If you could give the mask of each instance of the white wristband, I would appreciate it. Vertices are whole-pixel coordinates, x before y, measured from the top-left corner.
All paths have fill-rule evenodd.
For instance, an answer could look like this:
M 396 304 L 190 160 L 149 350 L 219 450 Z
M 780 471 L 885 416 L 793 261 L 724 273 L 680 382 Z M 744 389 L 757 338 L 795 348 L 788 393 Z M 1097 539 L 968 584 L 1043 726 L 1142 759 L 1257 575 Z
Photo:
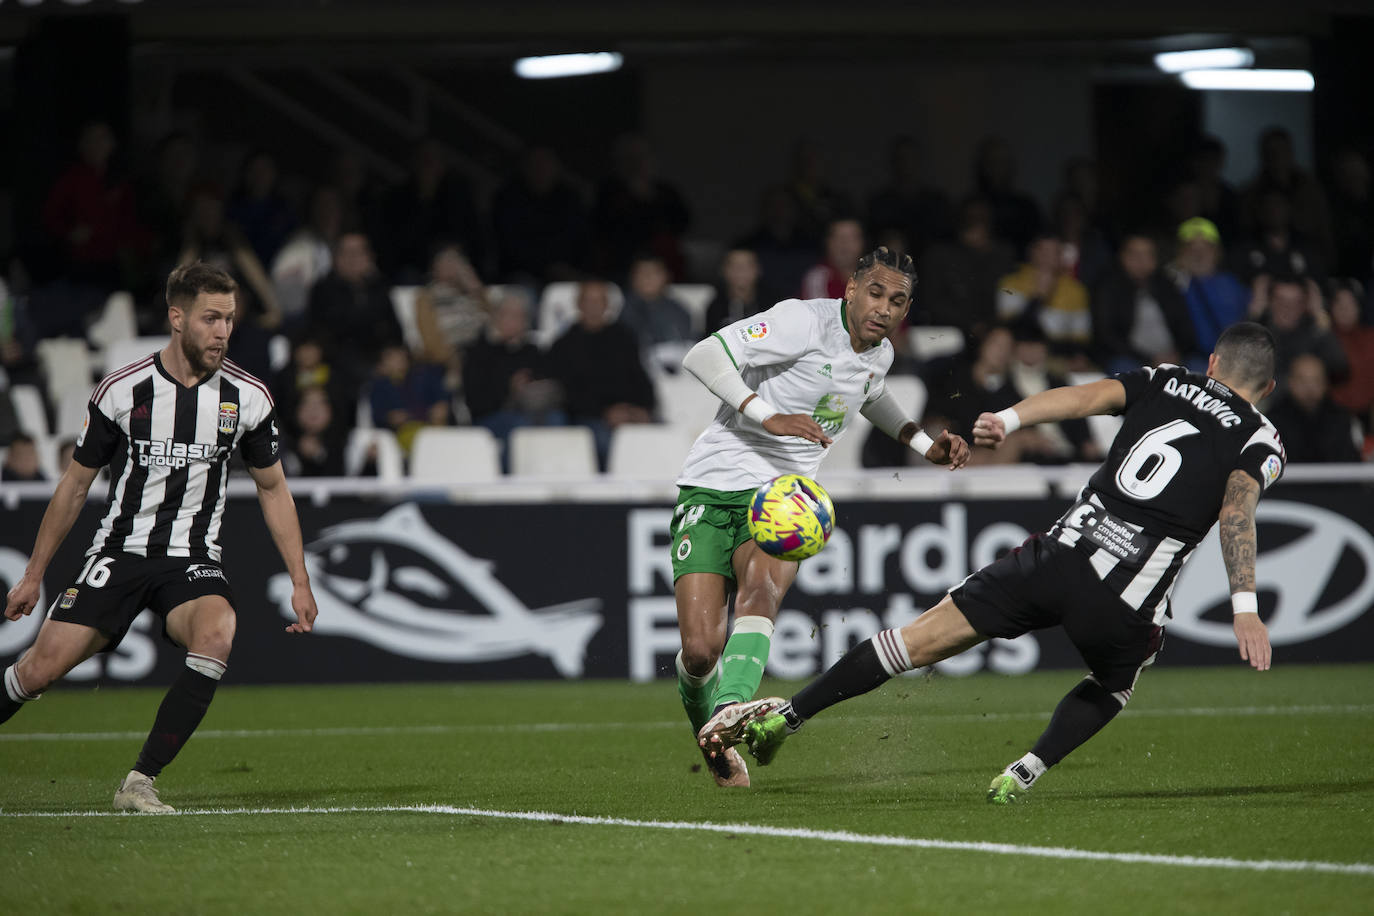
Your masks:
M 909 443 L 909 447 L 914 451 L 924 457 L 928 451 L 934 444 L 934 440 L 926 433 L 922 430 L 918 429 L 912 437 Z
M 1255 592 L 1238 592 L 1231 595 L 1231 600 L 1233 611 L 1233 616 L 1248 613 L 1258 614 L 1257 596 Z
M 1014 409 L 1009 407 L 995 414 L 999 418 L 1003 421 L 1006 435 L 1010 435 L 1021 427 L 1021 421 L 1018 415 Z
M 777 414 L 778 410 L 760 397 L 756 395 L 746 404 L 742 412 L 746 416 L 761 424 L 769 418 Z

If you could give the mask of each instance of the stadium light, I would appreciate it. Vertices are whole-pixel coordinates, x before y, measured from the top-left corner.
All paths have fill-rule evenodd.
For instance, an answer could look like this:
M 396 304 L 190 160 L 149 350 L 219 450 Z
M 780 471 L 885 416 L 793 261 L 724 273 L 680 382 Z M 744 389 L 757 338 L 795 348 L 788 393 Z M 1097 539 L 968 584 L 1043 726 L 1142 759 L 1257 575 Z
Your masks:
M 523 79 L 543 79 L 576 76 L 617 71 L 622 66 L 623 56 L 616 52 L 592 52 L 518 58 L 514 66 L 515 73 Z
M 1254 62 L 1254 53 L 1248 48 L 1213 48 L 1185 51 L 1157 53 L 1154 57 L 1155 65 L 1160 71 L 1173 74 L 1191 70 L 1228 69 L 1251 67 Z
M 1307 70 L 1261 70 L 1233 69 L 1229 70 L 1192 70 L 1181 73 L 1180 78 L 1189 88 L 1203 90 L 1287 91 L 1312 92 L 1315 84 L 1313 75 Z

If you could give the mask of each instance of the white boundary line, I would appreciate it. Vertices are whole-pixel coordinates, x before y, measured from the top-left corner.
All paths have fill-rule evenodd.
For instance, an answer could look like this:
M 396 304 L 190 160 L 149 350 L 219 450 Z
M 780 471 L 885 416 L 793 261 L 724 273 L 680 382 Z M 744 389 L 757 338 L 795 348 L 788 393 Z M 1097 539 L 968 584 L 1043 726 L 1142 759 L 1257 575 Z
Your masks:
M 633 722 L 566 722 L 327 727 L 316 728 L 206 729 L 195 732 L 196 739 L 226 739 L 288 737 L 354 737 L 417 734 L 506 733 L 548 733 L 621 729 L 666 729 L 683 727 L 680 720 Z M 1219 707 L 1200 707 L 1165 709 L 1123 710 L 1121 716 L 1149 718 L 1318 715 L 1361 715 L 1374 713 L 1374 704 Z M 101 732 L 0 732 L 0 743 L 105 741 L 142 739 L 147 731 L 105 731 Z M 940 714 L 936 713 L 913 713 L 912 722 L 924 720 L 934 723 L 970 723 L 1023 720 L 1047 720 L 1051 711 L 1037 711 Z M 891 717 L 864 715 L 822 720 L 825 725 L 846 721 L 852 722 Z
M 1049 847 L 975 841 L 960 841 L 744 824 L 722 824 L 706 822 L 660 821 L 563 814 L 539 811 L 509 811 L 441 805 L 207 809 L 179 811 L 175 817 L 413 813 L 548 823 L 639 828 L 656 830 L 685 831 L 807 840 L 845 844 L 971 852 L 1013 856 L 1265 872 L 1308 872 L 1357 875 L 1374 877 L 1374 864 L 1297 860 L 1263 860 L 1142 853 L 1121 853 L 1063 847 Z M 0 818 L 137 817 L 141 815 L 112 811 L 0 812 Z

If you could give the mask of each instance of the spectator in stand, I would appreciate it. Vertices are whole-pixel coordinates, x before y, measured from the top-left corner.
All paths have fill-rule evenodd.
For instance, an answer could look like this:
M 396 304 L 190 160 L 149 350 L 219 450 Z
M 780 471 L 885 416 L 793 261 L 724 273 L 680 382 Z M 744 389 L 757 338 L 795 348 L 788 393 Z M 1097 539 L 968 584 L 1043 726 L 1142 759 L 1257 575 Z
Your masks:
M 644 368 L 635 334 L 622 324 L 608 322 L 609 300 L 607 285 L 600 281 L 587 281 L 580 284 L 577 301 L 579 321 L 554 343 L 548 354 L 553 375 L 564 391 L 566 408 L 572 422 L 590 427 L 596 439 L 599 460 L 604 469 L 613 429 L 624 424 L 650 422 L 655 404 L 654 388 Z
M 202 261 L 229 273 L 238 283 L 237 299 L 246 306 L 246 316 L 267 328 L 276 328 L 281 324 L 282 314 L 275 290 L 262 264 L 244 236 L 233 224 L 226 222 L 224 203 L 218 190 L 208 185 L 193 190 L 188 200 L 188 218 L 178 262 L 182 265 Z
M 833 220 L 827 228 L 824 247 L 824 260 L 808 270 L 802 279 L 799 299 L 843 298 L 847 282 L 853 275 L 860 259 L 865 252 L 865 238 L 862 224 L 857 219 L 845 217 Z
M 403 344 L 388 344 L 382 349 L 369 390 L 369 398 L 374 424 L 393 430 L 402 449 L 408 454 L 416 434 L 424 427 L 450 425 L 449 395 L 443 384 L 443 370 L 437 366 L 412 362 L 409 351 Z
M 25 433 L 19 433 L 10 441 L 3 465 L 0 469 L 0 482 L 41 482 L 47 479 L 41 468 L 36 441 L 33 437 Z
M 1221 237 L 1214 223 L 1204 218 L 1196 217 L 1179 224 L 1177 231 L 1179 247 L 1176 259 L 1168 271 L 1178 288 L 1183 292 L 1199 353 L 1210 355 L 1223 329 L 1248 317 L 1252 292 L 1233 274 L 1221 268 L 1222 254 Z
M 1239 221 L 1239 197 L 1234 188 L 1224 180 L 1223 174 L 1226 157 L 1226 147 L 1216 136 L 1206 136 L 1200 140 L 1189 161 L 1190 181 L 1195 194 L 1196 212 L 1189 213 L 1185 218 L 1202 217 L 1210 220 L 1224 237 L 1236 239 Z M 1183 220 L 1174 220 L 1174 225 Z
M 1330 303 L 1332 328 L 1346 356 L 1349 369 L 1349 378 L 1332 390 L 1332 400 L 1352 413 L 1361 421 L 1366 437 L 1374 437 L 1374 328 L 1360 323 L 1361 300 L 1364 292 L 1358 281 L 1345 281 L 1334 288 Z
M 1001 279 L 997 296 L 998 318 L 1006 323 L 1026 318 L 1038 320 L 1045 332 L 1053 353 L 1076 368 L 1088 368 L 1087 352 L 1092 340 L 1092 316 L 1085 287 L 1065 271 L 1063 265 L 1062 242 L 1056 237 L 1041 234 L 1027 248 L 1027 261 Z
M 1374 195 L 1371 191 L 1371 179 L 1369 163 L 1359 151 L 1350 147 L 1344 147 L 1336 153 L 1333 164 L 1332 220 L 1336 247 L 1334 267 L 1339 276 L 1354 278 L 1362 282 L 1368 281 L 1374 271 Z
M 1026 436 L 1018 436 L 1012 444 L 1017 451 L 1017 460 L 1034 464 L 1054 465 L 1078 461 L 1097 462 L 1103 457 L 1092 437 L 1086 420 L 1079 419 L 1052 423 L 1044 423 L 1019 431 L 1031 433 Z M 1035 321 L 1020 321 L 1011 326 L 1014 342 L 1008 373 L 1009 382 L 1018 401 L 1052 388 L 1070 385 L 1069 379 L 1051 371 L 1048 366 L 1049 347 L 1042 328 Z
M 751 249 L 740 247 L 735 247 L 725 253 L 721 266 L 721 282 L 717 284 L 714 296 L 706 311 L 705 331 L 709 334 L 737 321 L 771 307 L 776 301 L 768 294 L 761 291 L 761 271 L 758 257 Z
M 802 277 L 814 262 L 815 246 L 806 242 L 797 226 L 795 207 L 790 196 L 782 186 L 772 186 L 760 198 L 759 224 L 754 231 L 736 243 L 733 248 L 751 250 L 756 253 L 763 279 L 769 289 L 780 291 L 799 290 Z
M 1351 415 L 1330 398 L 1327 369 L 1319 357 L 1310 353 L 1302 353 L 1294 357 L 1288 368 L 1284 393 L 1276 396 L 1264 412 L 1278 430 L 1290 462 L 1359 462 L 1360 454 L 1354 443 Z
M 57 467 L 60 472 L 64 472 L 71 463 L 77 444 L 76 438 L 67 437 L 61 440 L 58 444 L 58 462 Z M 105 479 L 108 479 L 108 475 L 105 475 Z
M 283 312 L 285 326 L 290 330 L 303 321 L 310 288 L 331 271 L 332 251 L 342 230 L 342 207 L 340 191 L 331 186 L 321 185 L 311 195 L 308 222 L 294 233 L 278 253 L 271 266 L 271 275 L 278 302 Z
M 335 247 L 331 271 L 312 288 L 308 300 L 306 334 L 321 342 L 325 361 L 337 372 L 339 379 L 354 399 L 385 346 L 403 343 L 403 335 L 387 285 L 378 273 L 368 238 L 360 233 L 346 233 L 340 237 Z
M 565 425 L 568 419 L 562 409 L 562 393 L 556 381 L 551 379 L 548 357 L 529 340 L 531 305 L 528 294 L 520 287 L 509 287 L 496 304 L 485 332 L 470 347 L 463 363 L 463 387 L 466 403 L 474 424 L 489 429 L 501 442 L 504 465 L 508 466 L 506 447 L 511 430 L 524 426 Z
M 1089 211 L 1085 202 L 1075 194 L 1064 192 L 1056 198 L 1054 209 L 1054 228 L 1062 242 L 1063 262 L 1066 271 L 1081 282 L 1088 290 L 1094 288 L 1111 266 L 1111 251 L 1101 231 L 1091 224 Z
M 1100 177 L 1097 163 L 1086 157 L 1077 156 L 1067 159 L 1063 167 L 1062 178 L 1062 186 L 1058 196 L 1075 198 L 1083 204 L 1086 212 L 1085 224 L 1090 233 L 1104 239 L 1104 244 L 1109 232 L 1109 227 L 1101 211 L 1100 188 Z
M 345 381 L 326 359 L 324 348 L 317 339 L 306 337 L 295 343 L 290 362 L 274 376 L 271 388 L 280 415 L 284 417 L 294 416 L 296 405 L 305 390 L 320 388 L 329 394 L 335 416 L 352 420 L 356 413 L 358 398 L 358 390 Z
M 1243 244 L 1237 252 L 1237 271 L 1245 282 L 1252 282 L 1260 275 L 1312 278 L 1321 284 L 1325 277 L 1323 262 L 1315 247 L 1293 228 L 1289 198 L 1279 190 L 1271 189 L 1260 195 L 1258 214 L 1259 229 L 1257 235 Z
M 1322 306 L 1320 293 L 1313 284 L 1290 278 L 1279 278 L 1257 284 L 1251 307 L 1251 315 L 1268 327 L 1276 339 L 1275 376 L 1278 382 L 1276 394 L 1282 392 L 1290 366 L 1299 355 L 1310 354 L 1322 359 L 1328 379 L 1344 380 L 1349 375 L 1349 366 L 1340 342 L 1330 331 L 1330 318 Z
M 520 171 L 496 192 L 492 204 L 498 271 L 502 281 L 537 285 L 573 279 L 585 264 L 589 216 L 581 195 L 565 180 L 562 164 L 554 151 L 546 146 L 532 146 L 523 155 Z
M 636 335 L 641 349 L 647 353 L 658 344 L 692 342 L 697 339 L 692 326 L 691 316 L 686 307 L 671 295 L 668 290 L 670 278 L 667 266 L 660 257 L 650 254 L 636 256 L 630 267 L 628 289 L 621 315 L 621 321 Z
M 278 169 L 274 157 L 265 150 L 255 150 L 244 159 L 238 186 L 234 192 L 226 212 L 228 220 L 242 232 L 260 263 L 266 265 L 271 264 L 295 227 L 297 221 L 293 209 L 278 189 Z
M 900 232 L 907 241 L 906 250 L 916 260 L 934 243 L 951 241 L 953 237 L 953 209 L 947 194 L 926 183 L 920 150 L 915 139 L 908 135 L 894 137 L 889 150 L 889 183 L 869 197 L 867 226 L 879 237 L 893 231 Z
M 475 262 L 483 263 L 484 247 L 472 191 L 466 179 L 450 168 L 442 146 L 436 140 L 426 139 L 417 144 L 412 155 L 411 170 L 406 180 L 386 196 L 382 216 L 383 233 L 377 237 L 381 247 L 379 254 L 385 273 L 398 283 L 409 284 L 420 282 L 428 268 L 433 247 L 441 240 L 456 240 Z
M 1334 250 L 1331 234 L 1331 222 L 1325 194 L 1313 176 L 1297 166 L 1291 135 L 1284 128 L 1270 127 L 1259 138 L 1259 172 L 1243 192 L 1241 200 L 1242 231 L 1257 237 L 1272 231 L 1272 217 L 1265 214 L 1273 206 L 1265 200 L 1271 191 L 1279 193 L 1287 203 L 1286 213 L 1291 215 L 1291 232 L 1308 243 L 1323 264 L 1329 264 Z
M 82 127 L 77 146 L 78 160 L 61 174 L 47 196 L 42 213 L 44 228 L 61 250 L 67 279 L 108 292 L 122 287 L 132 268 L 132 260 L 142 253 L 146 235 L 137 220 L 134 190 L 126 178 L 114 167 L 113 159 L 117 144 L 115 136 L 109 125 L 102 121 L 93 121 Z
M 786 189 L 795 210 L 799 235 L 811 245 L 813 251 L 818 247 L 834 222 L 847 212 L 853 212 L 847 196 L 831 184 L 825 175 L 825 162 L 819 146 L 812 139 L 803 137 L 798 140 L 793 148 Z
M 934 373 L 927 381 L 930 394 L 923 425 L 928 430 L 947 429 L 952 432 L 971 430 L 974 422 L 981 413 L 999 411 L 1015 404 L 1020 399 L 1010 381 L 1010 369 L 1015 337 L 1007 325 L 993 325 L 969 356 L 969 350 L 956 359 L 948 372 Z M 1005 446 L 996 450 L 980 449 L 969 463 L 1004 463 L 1016 460 L 1014 451 L 1011 457 L 1002 454 Z
M 988 137 L 980 143 L 977 151 L 975 173 L 975 192 L 987 201 L 991 209 L 993 235 L 1011 246 L 1014 251 L 1024 251 L 1042 227 L 1041 211 L 1034 199 L 1027 194 L 1015 188 L 1016 162 L 1011 146 L 1001 137 Z
M 150 257 L 154 264 L 171 263 L 178 256 L 186 224 L 188 197 L 198 177 L 200 151 L 191 136 L 181 131 L 169 133 L 160 141 L 152 158 L 156 164 L 156 173 L 144 177 L 139 197 L 140 220 L 151 232 Z
M 234 323 L 227 347 L 226 356 L 257 379 L 268 379 L 271 374 L 271 340 L 275 334 L 260 323 L 252 320 L 248 313 L 248 297 L 244 296 L 241 287 L 235 297 L 236 309 Z
M 419 356 L 422 360 L 443 366 L 449 374 L 451 387 L 456 387 L 462 377 L 462 356 L 467 347 L 477 340 L 486 326 L 491 309 L 486 290 L 473 266 L 460 246 L 454 243 L 444 243 L 439 246 L 432 259 L 429 283 L 419 290 L 416 299 L 416 320 L 421 341 Z
M 595 265 L 608 276 L 624 276 L 634 256 L 644 250 L 659 255 L 668 266 L 672 277 L 683 276 L 685 263 L 680 241 L 689 222 L 689 213 L 685 200 L 677 188 L 659 176 L 651 147 L 641 135 L 627 134 L 617 139 L 613 150 L 614 172 L 599 188 L 594 214 L 594 228 L 598 249 Z
M 913 324 L 957 326 L 969 337 L 981 337 L 996 320 L 998 280 L 1015 266 L 1015 255 L 992 235 L 991 210 L 986 201 L 976 197 L 967 199 L 960 205 L 957 241 L 952 244 L 938 244 L 929 250 L 921 264 L 920 281 L 914 292 L 917 299 Z
M 295 477 L 341 477 L 346 473 L 344 460 L 346 433 L 334 420 L 333 405 L 324 387 L 308 387 L 301 392 L 292 415 L 292 421 L 287 426 L 288 445 L 285 458 L 288 473 Z
M 1206 359 L 1199 352 L 1187 305 L 1182 294 L 1159 268 L 1157 248 L 1153 239 L 1137 232 L 1126 236 L 1120 248 L 1118 264 L 1105 278 L 1093 295 L 1093 326 L 1098 363 L 1111 375 L 1146 365 L 1154 367 L 1162 363 L 1185 365 L 1200 373 L 1206 370 Z

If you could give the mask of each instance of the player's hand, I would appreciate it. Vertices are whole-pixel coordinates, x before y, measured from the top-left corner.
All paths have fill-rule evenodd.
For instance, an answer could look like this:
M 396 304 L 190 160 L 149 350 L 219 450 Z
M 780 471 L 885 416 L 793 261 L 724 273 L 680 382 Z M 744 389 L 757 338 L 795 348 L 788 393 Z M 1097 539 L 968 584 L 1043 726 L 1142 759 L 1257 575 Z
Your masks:
M 309 582 L 294 584 L 291 602 L 293 610 L 297 616 L 297 622 L 289 625 L 285 628 L 287 633 L 309 633 L 313 628 L 313 624 L 318 614 L 318 610 Z
M 771 434 L 780 437 L 796 436 L 826 447 L 833 441 L 812 417 L 804 414 L 776 414 L 763 421 L 763 428 Z
M 993 413 L 987 412 L 981 414 L 974 423 L 973 430 L 974 444 L 978 446 L 996 449 L 1006 438 L 1005 424 L 1002 418 Z
M 1234 616 L 1233 627 L 1237 639 L 1240 657 L 1250 663 L 1252 667 L 1259 671 L 1264 671 L 1270 668 L 1272 652 L 1266 625 L 1260 620 L 1258 614 L 1250 613 L 1243 613 Z
M 966 441 L 960 436 L 952 434 L 947 430 L 942 431 L 925 454 L 927 460 L 938 465 L 948 465 L 951 472 L 965 465 L 969 459 L 971 451 Z
M 38 579 L 31 579 L 26 573 L 8 592 L 5 618 L 15 622 L 23 616 L 30 614 L 38 602 L 40 590 L 40 584 Z

